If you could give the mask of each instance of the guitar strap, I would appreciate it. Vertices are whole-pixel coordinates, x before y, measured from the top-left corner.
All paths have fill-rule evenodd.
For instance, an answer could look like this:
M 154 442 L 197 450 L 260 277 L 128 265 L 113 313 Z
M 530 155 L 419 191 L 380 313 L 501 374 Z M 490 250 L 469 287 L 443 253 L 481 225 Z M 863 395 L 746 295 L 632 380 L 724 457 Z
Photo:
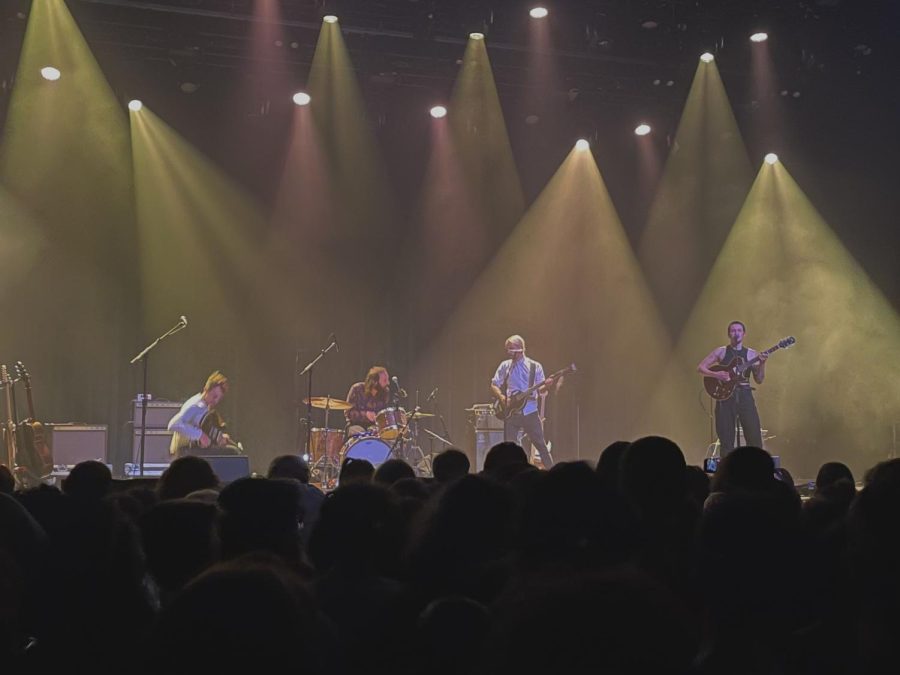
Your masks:
M 528 387 L 529 389 L 534 386 L 536 373 L 536 364 L 533 360 L 530 367 L 529 380 Z

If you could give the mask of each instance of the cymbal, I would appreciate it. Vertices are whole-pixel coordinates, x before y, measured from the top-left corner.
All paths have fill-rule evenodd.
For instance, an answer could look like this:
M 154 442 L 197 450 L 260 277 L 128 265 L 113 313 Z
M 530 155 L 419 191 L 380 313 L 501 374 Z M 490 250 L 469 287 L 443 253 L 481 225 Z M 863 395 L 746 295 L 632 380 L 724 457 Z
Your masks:
M 352 404 L 345 400 L 333 398 L 326 396 L 325 397 L 319 396 L 320 397 L 304 398 L 302 403 L 310 405 L 315 408 L 335 410 L 348 410 L 352 408 Z
M 435 415 L 436 414 L 428 413 L 418 412 L 414 414 L 416 419 L 428 417 L 434 417 Z M 413 413 L 413 411 L 407 411 L 409 416 L 412 417 Z

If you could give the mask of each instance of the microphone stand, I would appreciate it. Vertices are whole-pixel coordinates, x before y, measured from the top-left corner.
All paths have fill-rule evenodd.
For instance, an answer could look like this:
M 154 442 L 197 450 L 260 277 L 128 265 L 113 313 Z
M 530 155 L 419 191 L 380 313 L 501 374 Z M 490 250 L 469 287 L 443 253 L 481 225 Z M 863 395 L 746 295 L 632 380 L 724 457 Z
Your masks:
M 177 324 L 157 338 L 132 359 L 130 362 L 131 366 L 141 360 L 142 364 L 142 386 L 141 425 L 139 459 L 139 476 L 144 477 L 145 451 L 146 425 L 146 417 L 148 394 L 148 359 L 149 353 L 161 343 L 166 338 L 184 329 L 187 325 L 186 321 L 179 320 Z
M 311 447 L 312 411 L 312 381 L 313 369 L 322 358 L 330 351 L 338 345 L 336 339 L 332 334 L 330 343 L 325 347 L 321 349 L 319 354 L 298 373 L 298 378 L 308 375 L 307 399 L 306 436 L 305 455 L 310 456 Z

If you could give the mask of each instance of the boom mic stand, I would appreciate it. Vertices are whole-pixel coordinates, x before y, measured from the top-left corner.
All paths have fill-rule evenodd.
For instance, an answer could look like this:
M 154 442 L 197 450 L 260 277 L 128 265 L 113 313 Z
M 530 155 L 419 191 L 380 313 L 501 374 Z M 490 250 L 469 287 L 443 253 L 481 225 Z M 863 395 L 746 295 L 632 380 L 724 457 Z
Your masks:
M 161 343 L 166 338 L 186 328 L 187 324 L 186 318 L 182 315 L 177 324 L 156 339 L 146 347 L 130 361 L 131 366 L 141 360 L 142 364 L 142 386 L 141 425 L 139 459 L 139 476 L 144 477 L 145 451 L 146 423 L 146 417 L 148 394 L 147 388 L 148 376 L 148 359 L 149 353 Z
M 307 413 L 305 421 L 306 425 L 306 436 L 305 453 L 308 457 L 311 450 L 312 410 L 312 380 L 313 370 L 320 360 L 330 351 L 334 348 L 338 350 L 336 336 L 332 333 L 330 337 L 330 341 L 328 345 L 320 350 L 319 354 L 298 373 L 298 379 L 308 374 L 307 401 Z

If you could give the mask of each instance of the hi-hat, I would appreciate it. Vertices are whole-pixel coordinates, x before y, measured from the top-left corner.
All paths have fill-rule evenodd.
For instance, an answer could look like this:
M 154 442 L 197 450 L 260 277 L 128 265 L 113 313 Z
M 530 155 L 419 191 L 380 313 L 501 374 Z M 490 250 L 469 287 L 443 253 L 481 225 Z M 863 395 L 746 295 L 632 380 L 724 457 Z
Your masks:
M 345 400 L 333 398 L 327 396 L 323 397 L 304 398 L 302 402 L 315 408 L 335 410 L 348 410 L 354 407 L 352 404 Z

